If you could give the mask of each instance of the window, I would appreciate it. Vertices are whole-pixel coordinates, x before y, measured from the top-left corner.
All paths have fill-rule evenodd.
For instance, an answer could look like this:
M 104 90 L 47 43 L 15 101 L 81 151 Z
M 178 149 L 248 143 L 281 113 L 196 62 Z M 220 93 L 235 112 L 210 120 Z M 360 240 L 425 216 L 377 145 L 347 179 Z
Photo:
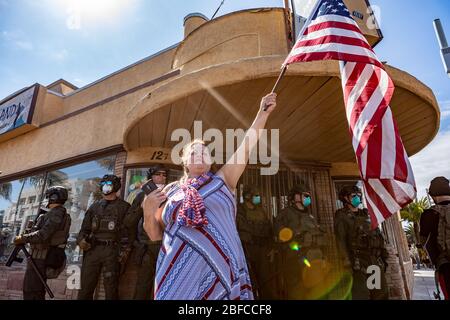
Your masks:
M 125 201 L 129 202 L 131 204 L 139 191 L 141 186 L 147 179 L 147 171 L 149 170 L 150 166 L 146 167 L 138 168 L 131 168 L 127 170 L 125 188 L 124 197 Z M 167 178 L 166 183 L 169 183 L 177 180 L 181 178 L 183 174 L 182 170 L 173 169 L 169 169 Z
M 78 262 L 80 254 L 75 250 L 79 250 L 76 245 L 75 240 L 81 226 L 85 211 L 93 202 L 101 197 L 98 184 L 103 175 L 112 173 L 114 168 L 115 156 L 107 157 L 44 173 L 34 176 L 10 182 L 0 184 L 0 212 L 3 212 L 3 220 L 0 226 L 0 231 L 8 237 L 7 243 L 10 245 L 14 236 L 24 232 L 28 221 L 36 218 L 39 209 L 39 205 L 43 199 L 44 190 L 52 186 L 60 185 L 66 187 L 69 191 L 69 198 L 65 205 L 72 220 L 68 245 L 68 263 Z M 4 255 L 9 254 L 9 251 L 4 251 Z M 37 205 L 29 205 L 34 203 Z
M 53 186 L 63 186 L 68 189 L 69 198 L 65 205 L 66 208 L 71 217 L 71 228 L 66 251 L 67 255 L 68 263 L 81 263 L 81 254 L 76 242 L 76 238 L 81 227 L 85 212 L 95 201 L 101 199 L 101 194 L 98 186 L 101 179 L 105 174 L 112 174 L 114 169 L 115 156 L 111 156 L 79 164 L 69 167 L 48 172 L 46 182 L 46 188 Z
M 22 219 L 24 216 L 25 211 L 26 213 L 26 209 L 21 209 L 19 215 L 19 219 Z
M 31 197 L 40 198 L 44 180 L 44 175 L 42 174 L 0 184 L 0 211 L 3 212 L 0 232 L 4 238 L 4 243 L 9 247 L 1 253 L 5 256 L 8 255 L 12 247 L 11 243 L 14 236 L 23 232 L 24 221 L 26 220 L 28 215 L 36 214 L 36 209 L 26 205 L 26 199 Z M 0 259 L 2 258 L 0 254 Z
M 0 210 L 0 231 L 3 227 L 3 223 L 4 215 L 5 211 L 4 210 Z
M 28 204 L 33 204 L 36 200 L 36 196 L 32 196 L 28 198 Z

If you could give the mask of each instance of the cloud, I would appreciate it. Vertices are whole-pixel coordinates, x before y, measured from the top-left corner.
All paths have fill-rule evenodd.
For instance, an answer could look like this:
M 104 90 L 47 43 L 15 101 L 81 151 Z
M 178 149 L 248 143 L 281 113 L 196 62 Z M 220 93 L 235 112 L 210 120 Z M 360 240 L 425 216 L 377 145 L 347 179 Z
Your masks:
M 32 43 L 28 41 L 16 41 L 15 43 L 16 47 L 17 47 L 24 50 L 32 50 L 34 47 Z
M 10 41 L 14 39 L 13 33 L 12 33 L 9 31 L 4 30 L 1 34 L 3 39 L 6 41 Z
M 67 10 L 68 16 L 66 20 L 66 27 L 70 30 L 79 30 L 82 28 L 81 19 L 81 15 L 80 11 L 72 8 L 70 8 Z
M 9 31 L 5 30 L 1 32 L 1 38 L 5 40 L 5 42 L 12 44 L 12 47 L 22 50 L 26 50 L 28 51 L 33 50 L 34 46 L 32 42 L 28 40 L 27 40 L 25 36 L 21 30 Z
M 429 186 L 430 181 L 435 177 L 440 176 L 444 176 L 450 179 L 450 127 L 442 130 L 436 137 L 427 147 L 417 154 L 410 158 L 416 180 L 417 189 L 419 198 L 426 195 L 426 190 Z
M 439 104 L 441 112 L 441 118 L 442 120 L 446 120 L 446 119 L 450 118 L 450 100 L 446 100 L 448 101 L 440 101 Z
M 62 50 L 51 52 L 50 56 L 53 60 L 60 61 L 60 62 L 66 60 L 69 54 L 69 53 L 66 49 L 62 49 Z

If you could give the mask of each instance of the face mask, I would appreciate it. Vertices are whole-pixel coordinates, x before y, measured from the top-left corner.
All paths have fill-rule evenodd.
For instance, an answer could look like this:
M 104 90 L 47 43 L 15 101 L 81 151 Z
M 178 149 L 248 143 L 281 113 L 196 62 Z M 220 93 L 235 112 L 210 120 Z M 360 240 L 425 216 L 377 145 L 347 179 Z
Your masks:
M 312 197 L 306 197 L 303 201 L 303 206 L 306 208 L 310 206 L 312 201 L 311 198 Z
M 113 186 L 111 185 L 106 184 L 102 186 L 102 192 L 104 195 L 108 195 L 112 193 L 113 191 Z
M 259 196 L 253 196 L 252 203 L 255 205 L 259 205 L 261 202 L 261 197 Z
M 361 204 L 361 200 L 359 196 L 355 196 L 353 197 L 351 202 L 352 206 L 356 208 L 357 207 Z

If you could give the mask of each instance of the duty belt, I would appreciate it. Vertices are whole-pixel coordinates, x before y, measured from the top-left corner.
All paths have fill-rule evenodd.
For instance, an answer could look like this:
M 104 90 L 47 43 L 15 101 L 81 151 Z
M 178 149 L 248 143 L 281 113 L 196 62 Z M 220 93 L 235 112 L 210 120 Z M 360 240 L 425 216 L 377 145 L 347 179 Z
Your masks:
M 118 242 L 114 240 L 102 240 L 96 239 L 95 241 L 95 245 L 114 246 L 119 244 L 118 243 Z

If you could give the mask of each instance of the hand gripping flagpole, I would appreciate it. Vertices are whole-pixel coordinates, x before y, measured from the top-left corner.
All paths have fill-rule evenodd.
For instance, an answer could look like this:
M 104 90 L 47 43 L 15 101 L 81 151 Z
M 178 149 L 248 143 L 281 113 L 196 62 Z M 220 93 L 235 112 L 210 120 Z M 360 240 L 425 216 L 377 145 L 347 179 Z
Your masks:
M 279 84 L 285 73 L 287 69 L 287 65 L 284 65 L 273 88 L 271 92 L 271 93 L 275 93 Z M 265 105 L 263 109 L 265 111 L 267 111 L 268 107 L 268 105 Z

